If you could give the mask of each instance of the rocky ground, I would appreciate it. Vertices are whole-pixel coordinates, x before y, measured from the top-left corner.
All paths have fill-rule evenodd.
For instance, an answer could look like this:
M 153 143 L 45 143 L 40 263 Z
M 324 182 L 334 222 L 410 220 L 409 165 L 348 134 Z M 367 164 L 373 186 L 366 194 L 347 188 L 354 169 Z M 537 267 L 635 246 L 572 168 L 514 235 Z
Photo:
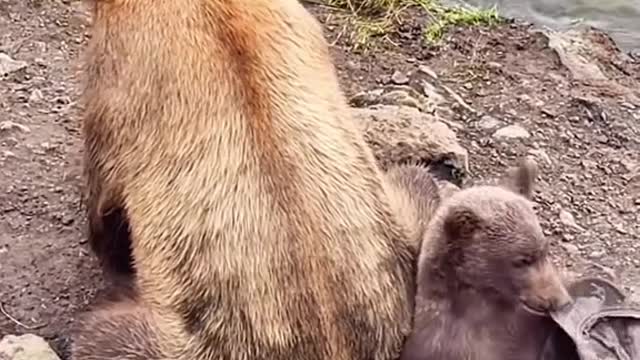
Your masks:
M 598 271 L 618 280 L 632 298 L 640 298 L 635 285 L 640 284 L 640 142 L 640 62 L 621 54 L 608 37 L 596 31 L 544 34 L 525 24 L 512 23 L 490 28 L 454 28 L 438 47 L 423 43 L 421 32 L 425 19 L 418 14 L 407 18 L 398 31 L 372 41 L 367 52 L 351 50 L 349 31 L 340 11 L 312 4 L 310 8 L 324 24 L 344 89 L 358 109 L 353 110 L 382 162 L 416 160 L 430 162 L 436 156 L 452 159 L 452 165 L 467 173 L 466 182 L 492 181 L 520 156 L 528 154 L 537 157 L 543 168 L 536 198 L 547 235 L 552 238 L 554 258 L 573 276 Z M 0 0 L 0 335 L 34 333 L 46 338 L 64 359 L 68 332 L 76 313 L 87 306 L 103 283 L 87 248 L 80 197 L 81 180 L 77 72 L 78 57 L 86 39 L 87 14 L 81 3 L 66 1 Z

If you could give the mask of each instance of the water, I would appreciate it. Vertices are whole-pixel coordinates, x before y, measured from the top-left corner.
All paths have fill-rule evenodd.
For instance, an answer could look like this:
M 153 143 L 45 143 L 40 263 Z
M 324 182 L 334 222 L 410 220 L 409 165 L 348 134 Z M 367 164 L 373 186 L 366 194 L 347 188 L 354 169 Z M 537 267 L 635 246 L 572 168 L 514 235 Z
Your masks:
M 475 6 L 486 7 L 496 5 L 501 13 L 507 16 L 525 19 L 534 23 L 556 29 L 562 29 L 581 21 L 585 24 L 591 25 L 606 31 L 616 42 L 622 48 L 627 51 L 640 51 L 640 0 L 466 0 L 467 3 Z

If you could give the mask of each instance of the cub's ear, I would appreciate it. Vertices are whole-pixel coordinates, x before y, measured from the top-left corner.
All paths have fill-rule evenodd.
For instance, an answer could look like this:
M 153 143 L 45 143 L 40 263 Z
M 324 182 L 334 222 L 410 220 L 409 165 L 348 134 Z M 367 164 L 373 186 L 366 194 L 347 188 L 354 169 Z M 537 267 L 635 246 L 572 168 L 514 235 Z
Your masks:
M 454 242 L 449 245 L 453 245 L 457 244 L 462 245 L 474 235 L 477 231 L 481 230 L 483 223 L 482 216 L 469 208 L 461 205 L 456 205 L 451 208 L 446 215 L 444 222 L 444 231 L 448 239 Z
M 526 157 L 519 160 L 517 166 L 511 168 L 503 178 L 501 182 L 502 186 L 531 200 L 533 196 L 534 189 L 539 170 L 538 165 L 531 157 Z

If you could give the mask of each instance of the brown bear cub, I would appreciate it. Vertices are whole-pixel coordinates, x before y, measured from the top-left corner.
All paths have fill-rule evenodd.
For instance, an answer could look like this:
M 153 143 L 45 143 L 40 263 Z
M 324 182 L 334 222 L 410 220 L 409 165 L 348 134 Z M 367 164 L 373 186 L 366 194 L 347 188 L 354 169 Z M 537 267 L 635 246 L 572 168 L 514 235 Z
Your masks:
M 441 360 L 538 359 L 545 339 L 545 329 L 551 323 L 546 313 L 570 303 L 571 299 L 549 257 L 549 242 L 544 236 L 530 201 L 537 172 L 537 165 L 533 160 L 523 159 L 500 186 L 474 186 L 457 192 L 441 203 L 428 226 L 422 245 L 418 266 L 416 303 L 413 330 L 406 341 L 401 360 L 437 359 Z

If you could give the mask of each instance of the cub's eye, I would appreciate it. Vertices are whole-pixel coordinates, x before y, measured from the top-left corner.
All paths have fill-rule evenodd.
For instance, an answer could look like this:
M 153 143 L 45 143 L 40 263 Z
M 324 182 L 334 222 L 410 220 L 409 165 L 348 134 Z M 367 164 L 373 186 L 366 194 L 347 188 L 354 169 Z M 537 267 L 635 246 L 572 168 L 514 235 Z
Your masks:
M 534 258 L 532 257 L 523 256 L 516 258 L 513 262 L 513 266 L 517 268 L 521 268 L 531 266 L 534 262 Z

